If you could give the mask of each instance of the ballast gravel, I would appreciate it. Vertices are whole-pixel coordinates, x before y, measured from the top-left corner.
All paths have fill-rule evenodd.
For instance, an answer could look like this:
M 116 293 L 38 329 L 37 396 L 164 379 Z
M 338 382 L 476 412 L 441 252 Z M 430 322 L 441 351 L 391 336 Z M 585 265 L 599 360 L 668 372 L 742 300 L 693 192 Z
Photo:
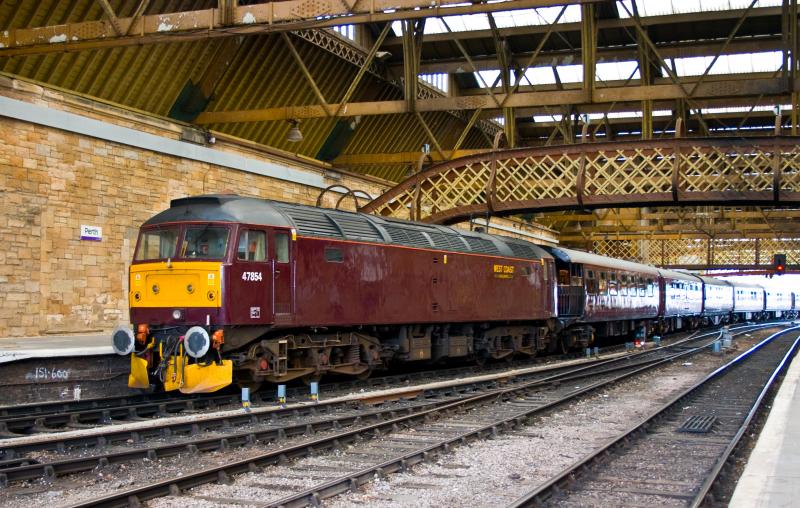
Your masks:
M 505 433 L 494 439 L 455 448 L 450 454 L 442 455 L 434 462 L 420 464 L 407 472 L 376 479 L 355 492 L 347 493 L 326 501 L 325 506 L 331 508 L 347 508 L 369 506 L 394 507 L 480 507 L 506 506 L 521 495 L 544 482 L 624 431 L 669 400 L 676 394 L 703 378 L 708 373 L 734 356 L 733 352 L 720 356 L 705 354 L 693 357 L 691 362 L 677 363 L 653 373 L 649 373 L 573 404 L 515 432 Z M 738 349 L 743 350 L 756 342 L 756 334 L 736 341 Z

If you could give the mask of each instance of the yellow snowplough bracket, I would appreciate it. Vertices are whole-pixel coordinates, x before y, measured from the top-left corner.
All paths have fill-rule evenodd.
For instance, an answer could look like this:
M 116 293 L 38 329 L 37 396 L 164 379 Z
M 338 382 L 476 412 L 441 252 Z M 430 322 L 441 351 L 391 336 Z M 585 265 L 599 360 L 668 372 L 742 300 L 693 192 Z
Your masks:
M 180 389 L 183 384 L 184 364 L 185 360 L 185 355 L 182 354 L 182 347 L 180 353 L 173 356 L 169 357 L 166 368 L 164 372 L 164 391 L 170 391 Z
M 194 364 L 186 366 L 184 371 L 183 386 L 179 389 L 183 393 L 207 393 L 216 391 L 232 383 L 232 367 L 233 365 L 231 360 L 223 360 L 220 366 L 213 362 L 209 365 L 205 365 Z
M 145 389 L 149 387 L 148 364 L 147 359 L 139 357 L 135 354 L 131 354 L 131 365 L 128 383 L 129 388 L 143 388 Z

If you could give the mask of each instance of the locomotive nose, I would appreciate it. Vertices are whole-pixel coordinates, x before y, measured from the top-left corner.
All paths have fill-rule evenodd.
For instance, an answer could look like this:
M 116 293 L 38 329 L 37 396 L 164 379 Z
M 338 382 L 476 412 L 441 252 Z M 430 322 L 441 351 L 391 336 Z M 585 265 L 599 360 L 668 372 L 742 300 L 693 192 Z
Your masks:
M 132 330 L 127 327 L 121 326 L 114 330 L 112 337 L 112 350 L 119 355 L 125 356 L 131 353 L 134 349 L 134 338 Z

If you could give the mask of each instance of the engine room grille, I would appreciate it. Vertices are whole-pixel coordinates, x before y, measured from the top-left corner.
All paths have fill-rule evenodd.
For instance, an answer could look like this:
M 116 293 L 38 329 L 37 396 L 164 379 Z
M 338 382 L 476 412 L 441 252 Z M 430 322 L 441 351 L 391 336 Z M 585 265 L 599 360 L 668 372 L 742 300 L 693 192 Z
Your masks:
M 388 225 L 385 226 L 385 228 L 394 243 L 401 245 L 426 248 L 430 248 L 431 244 L 425 236 L 419 231 Z
M 467 250 L 465 245 L 458 236 L 445 234 L 436 232 L 427 232 L 428 235 L 432 241 L 435 248 L 444 250 L 465 252 Z
M 514 243 L 506 243 L 512 251 L 515 257 L 523 258 L 528 259 L 538 259 L 532 247 L 528 245 Z
M 339 214 L 335 214 L 330 217 L 338 224 L 348 239 L 353 239 L 382 243 L 385 242 L 376 227 L 367 219 L 359 215 Z
M 275 205 L 290 217 L 296 226 L 299 234 L 305 234 L 313 236 L 327 236 L 339 238 L 343 238 L 342 233 L 337 226 L 330 219 L 324 211 L 311 208 L 297 207 L 282 203 L 275 203 Z
M 477 253 L 492 254 L 499 254 L 499 251 L 495 245 L 490 241 L 482 238 L 472 237 L 464 237 L 473 252 Z

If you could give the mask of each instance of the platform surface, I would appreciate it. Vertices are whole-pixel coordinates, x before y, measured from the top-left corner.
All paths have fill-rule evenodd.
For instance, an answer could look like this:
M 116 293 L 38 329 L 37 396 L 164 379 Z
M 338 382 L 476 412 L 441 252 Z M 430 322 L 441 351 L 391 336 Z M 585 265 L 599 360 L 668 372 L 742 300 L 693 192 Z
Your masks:
M 734 492 L 730 505 L 731 508 L 778 507 L 800 506 L 800 426 L 800 356 L 796 356 L 793 361 L 775 398 L 772 409 Z
M 110 334 L 86 334 L 84 335 L 67 335 L 14 338 L 0 338 L 0 364 L 23 359 L 36 358 L 70 357 L 114 354 L 111 344 Z

